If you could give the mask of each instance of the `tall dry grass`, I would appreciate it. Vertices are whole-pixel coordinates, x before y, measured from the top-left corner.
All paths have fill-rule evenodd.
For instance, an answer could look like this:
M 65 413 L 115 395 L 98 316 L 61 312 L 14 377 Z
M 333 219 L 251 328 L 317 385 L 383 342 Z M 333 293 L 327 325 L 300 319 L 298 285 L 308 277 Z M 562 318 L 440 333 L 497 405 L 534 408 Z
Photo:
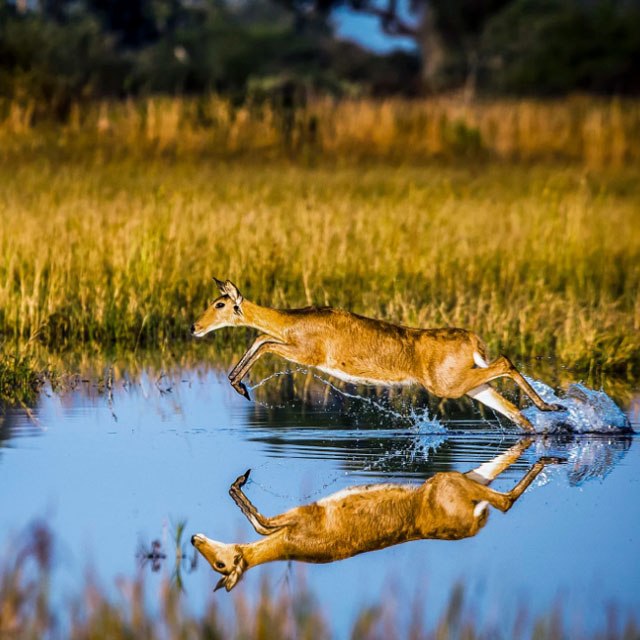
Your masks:
M 184 350 L 190 324 L 215 292 L 210 276 L 231 277 L 249 299 L 277 306 L 331 305 L 416 326 L 456 325 L 471 328 L 485 337 L 494 353 L 501 349 L 515 358 L 554 356 L 567 366 L 633 373 L 640 370 L 640 191 L 635 170 L 595 173 L 577 167 L 482 165 L 459 167 L 375 165 L 303 168 L 287 163 L 232 163 L 194 158 L 171 159 L 130 157 L 108 162 L 99 155 L 61 163 L 43 156 L 25 162 L 0 162 L 0 328 L 5 350 L 39 344 L 56 351 L 72 348 Z M 206 338 L 228 353 L 241 351 L 247 340 L 246 332 L 227 330 Z
M 269 103 L 247 103 L 238 106 L 218 95 L 198 98 L 151 98 L 144 100 L 74 106 L 62 130 L 36 122 L 34 103 L 0 102 L 0 148 L 7 155 L 29 149 L 37 152 L 53 142 L 62 149 L 88 150 L 98 147 L 129 153 L 166 152 L 224 157 L 239 155 L 279 156 L 381 159 L 398 161 L 487 156 L 512 161 L 573 161 L 592 168 L 620 167 L 640 161 L 640 101 L 627 99 L 600 99 L 584 97 L 548 101 L 528 99 L 467 102 L 457 96 L 421 100 L 391 99 L 382 100 L 317 98 L 291 111 Z

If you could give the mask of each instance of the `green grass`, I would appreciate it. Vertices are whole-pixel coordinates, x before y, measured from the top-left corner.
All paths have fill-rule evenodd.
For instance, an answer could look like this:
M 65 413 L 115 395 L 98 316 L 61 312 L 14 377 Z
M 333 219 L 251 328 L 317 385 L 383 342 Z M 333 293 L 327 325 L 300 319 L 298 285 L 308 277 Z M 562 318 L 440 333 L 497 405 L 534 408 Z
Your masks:
M 355 166 L 300 167 L 284 161 L 232 163 L 158 157 L 109 160 L 89 154 L 84 158 L 60 162 L 41 157 L 0 162 L 0 334 L 19 346 L 41 344 L 52 353 L 72 349 L 102 353 L 110 349 L 179 352 L 190 339 L 188 327 L 215 291 L 211 276 L 230 277 L 247 297 L 261 303 L 285 307 L 330 304 L 365 314 L 417 326 L 455 325 L 474 329 L 487 340 L 494 354 L 501 350 L 515 358 L 554 357 L 565 365 L 585 370 L 597 368 L 616 374 L 637 374 L 640 370 L 640 185 L 637 170 L 592 173 L 582 168 L 553 166 L 513 166 L 497 163 L 463 166 L 366 164 Z M 226 355 L 244 348 L 247 332 L 226 330 L 208 339 Z
M 0 353 L 0 409 L 4 406 L 20 405 L 26 407 L 33 404 L 37 398 L 40 389 L 44 381 L 44 373 L 39 363 L 32 356 L 8 353 Z

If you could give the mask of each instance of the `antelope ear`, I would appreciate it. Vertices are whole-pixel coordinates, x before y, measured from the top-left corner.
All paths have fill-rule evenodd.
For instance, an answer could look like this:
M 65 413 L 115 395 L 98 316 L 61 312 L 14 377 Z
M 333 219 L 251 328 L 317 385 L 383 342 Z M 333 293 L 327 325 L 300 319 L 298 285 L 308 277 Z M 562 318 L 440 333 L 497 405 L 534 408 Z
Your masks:
M 235 567 L 230 573 L 219 580 L 214 589 L 214 592 L 224 587 L 227 592 L 231 591 L 243 575 L 245 566 L 244 563 L 239 561 L 239 559 L 234 561 Z
M 211 278 L 214 280 L 217 286 L 221 293 L 225 293 L 224 289 L 225 287 L 225 283 L 215 277 Z
M 236 307 L 240 306 L 243 300 L 243 297 L 236 286 L 230 280 L 226 280 L 221 288 L 221 293 L 228 295 Z
M 228 592 L 235 586 L 242 576 L 244 571 L 244 563 L 240 562 L 231 572 L 225 579 L 225 588 Z

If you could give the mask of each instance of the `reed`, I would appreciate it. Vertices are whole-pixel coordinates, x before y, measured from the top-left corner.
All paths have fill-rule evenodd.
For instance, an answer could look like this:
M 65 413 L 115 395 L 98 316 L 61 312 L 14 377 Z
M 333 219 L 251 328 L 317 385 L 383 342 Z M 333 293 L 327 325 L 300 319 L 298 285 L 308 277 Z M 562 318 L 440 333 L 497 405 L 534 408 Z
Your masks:
M 470 102 L 457 95 L 415 101 L 396 98 L 383 100 L 314 98 L 293 110 L 280 107 L 276 98 L 268 102 L 250 101 L 238 106 L 222 96 L 212 95 L 195 98 L 154 97 L 143 100 L 74 105 L 63 128 L 37 120 L 34 102 L 0 102 L 0 147 L 7 156 L 27 150 L 35 153 L 53 144 L 63 152 L 123 153 L 147 157 L 151 153 L 196 154 L 211 157 L 245 156 L 349 159 L 381 159 L 398 161 L 479 157 L 490 157 L 511 161 L 572 161 L 594 169 L 621 167 L 640 161 L 640 101 L 629 99 L 601 99 L 578 96 L 561 100 L 508 99 Z
M 8 640 L 59 638 L 102 640 L 173 638 L 234 638 L 246 640 L 270 638 L 295 639 L 325 639 L 337 636 L 313 593 L 304 584 L 291 594 L 289 589 L 275 588 L 266 579 L 255 602 L 240 592 L 234 597 L 235 613 L 227 615 L 214 594 L 198 616 L 190 611 L 187 597 L 167 579 L 158 595 L 148 595 L 143 575 L 130 579 L 121 578 L 109 594 L 93 579 L 89 578 L 65 599 L 52 597 L 55 541 L 45 525 L 38 523 L 21 536 L 21 542 L 0 558 L 0 635 Z M 553 640 L 575 636 L 575 631 L 560 608 L 535 618 L 523 608 L 519 611 L 511 628 L 497 628 L 476 622 L 472 604 L 466 596 L 464 587 L 460 584 L 450 595 L 448 604 L 437 619 L 429 625 L 424 622 L 420 605 L 395 602 L 391 594 L 382 602 L 370 604 L 356 616 L 350 635 L 353 639 L 398 638 L 426 639 L 431 638 L 471 639 L 506 637 L 522 639 Z M 639 629 L 635 615 L 609 612 L 606 629 L 580 629 L 577 633 L 582 638 L 600 638 L 628 640 L 638 637 Z

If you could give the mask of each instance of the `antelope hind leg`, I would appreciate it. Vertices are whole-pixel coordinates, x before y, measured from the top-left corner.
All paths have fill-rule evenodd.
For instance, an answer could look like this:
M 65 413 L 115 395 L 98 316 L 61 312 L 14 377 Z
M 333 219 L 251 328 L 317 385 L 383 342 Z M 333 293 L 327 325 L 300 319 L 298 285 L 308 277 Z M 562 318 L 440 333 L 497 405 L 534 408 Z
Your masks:
M 481 500 L 485 500 L 494 507 L 504 512 L 508 511 L 515 502 L 531 484 L 543 469 L 546 466 L 550 464 L 561 464 L 567 461 L 565 458 L 553 457 L 542 457 L 535 463 L 511 491 L 504 493 L 496 491 L 487 487 L 478 487 L 477 492 L 477 497 Z
M 499 475 L 517 461 L 524 452 L 530 447 L 534 440 L 531 436 L 526 436 L 511 447 L 491 460 L 482 464 L 478 467 L 465 473 L 465 476 L 484 486 L 488 485 Z
M 519 425 L 528 432 L 535 432 L 534 427 L 511 402 L 501 396 L 497 391 L 487 384 L 483 384 L 469 391 L 465 394 L 500 413 Z
M 486 383 L 495 378 L 505 376 L 513 380 L 527 395 L 530 398 L 537 408 L 543 411 L 560 411 L 565 409 L 561 405 L 546 403 L 533 388 L 513 364 L 509 358 L 504 355 L 500 356 L 490 363 L 487 363 L 480 354 L 474 352 L 474 361 L 478 367 L 477 369 L 472 369 L 468 377 L 467 383 L 472 390 L 479 386 Z
M 543 411 L 562 411 L 566 409 L 563 406 L 558 404 L 552 404 L 545 402 L 533 388 L 530 384 L 511 362 L 506 356 L 501 356 L 507 362 L 510 367 L 510 373 L 508 375 L 529 397 L 533 402 L 537 408 Z

